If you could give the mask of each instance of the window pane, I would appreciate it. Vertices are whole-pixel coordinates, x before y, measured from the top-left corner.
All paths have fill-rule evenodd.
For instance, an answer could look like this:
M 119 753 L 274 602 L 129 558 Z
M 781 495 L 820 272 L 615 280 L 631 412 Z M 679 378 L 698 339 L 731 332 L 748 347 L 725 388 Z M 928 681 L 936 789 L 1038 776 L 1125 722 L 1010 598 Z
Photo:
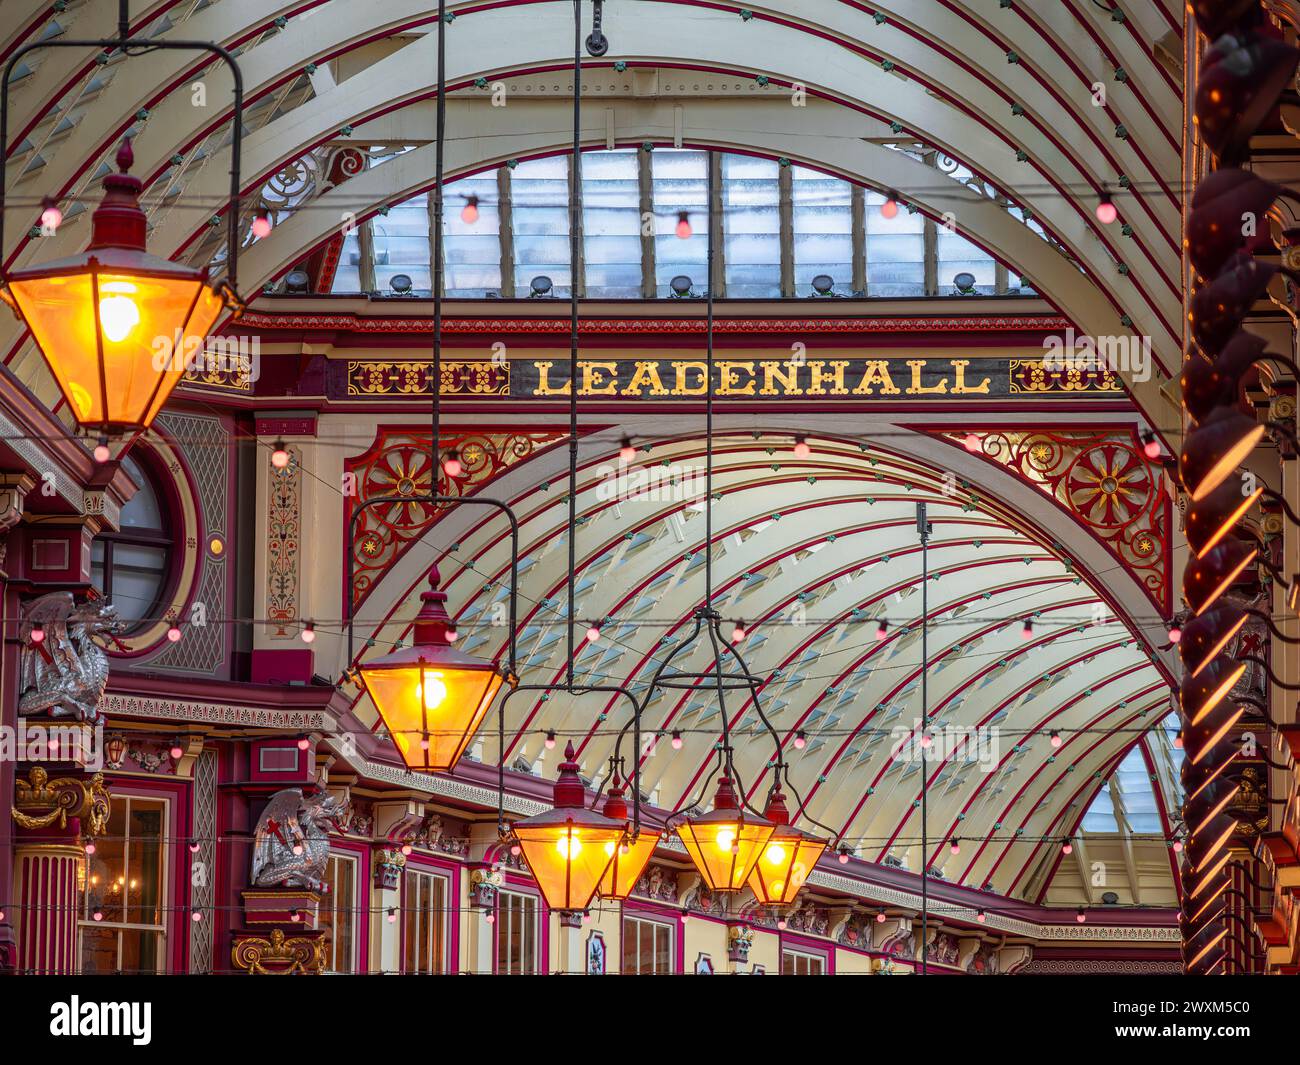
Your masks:
M 340 258 L 329 288 L 330 293 L 360 293 L 360 247 L 357 229 L 354 228 L 344 236 Z
M 120 527 L 124 529 L 131 528 L 161 531 L 163 527 L 161 510 L 156 492 L 150 479 L 135 460 L 127 456 L 121 463 L 140 488 L 121 511 Z
M 950 232 L 941 226 L 937 228 L 937 282 L 939 295 L 951 295 L 957 292 L 954 278 L 958 273 L 967 272 L 975 276 L 975 292 L 983 294 L 992 294 L 996 292 L 996 265 L 994 259 L 968 240 L 959 234 Z
M 885 199 L 879 192 L 869 191 L 866 196 L 867 270 L 868 296 L 891 297 L 921 296 L 925 294 L 924 243 L 924 216 L 918 212 L 914 214 L 901 205 L 893 219 L 886 219 L 879 210 Z
M 167 552 L 164 548 L 119 542 L 112 546 L 112 602 L 118 609 L 119 618 L 129 626 L 149 616 L 151 609 L 157 601 L 166 571 Z
M 570 272 L 568 156 L 556 156 L 519 163 L 512 175 L 512 220 L 516 290 L 517 296 L 529 295 L 531 278 L 541 275 L 549 276 L 553 283 L 552 295 L 569 295 Z
M 161 897 L 162 881 L 161 859 L 163 812 L 160 804 L 133 799 L 130 808 L 125 915 L 125 923 L 162 925 Z
M 670 296 L 669 283 L 673 276 L 684 275 L 691 277 L 695 293 L 704 293 L 707 276 L 707 155 L 704 151 L 657 149 L 650 154 L 653 207 L 655 214 L 656 284 L 658 297 Z M 684 240 L 675 234 L 681 211 L 686 211 L 692 230 L 691 236 Z
M 454 181 L 446 186 L 444 196 L 444 292 L 449 297 L 474 298 L 482 297 L 489 291 L 499 291 L 501 283 L 501 262 L 499 196 L 496 171 Z M 471 196 L 477 197 L 478 218 L 472 223 L 463 220 L 462 214 Z
M 404 274 L 412 278 L 412 292 L 427 295 L 431 293 L 429 232 L 430 228 L 427 194 L 421 194 L 391 208 L 387 216 L 377 215 L 371 220 L 374 246 L 376 291 L 385 294 L 392 293 L 390 282 L 395 275 Z
M 353 972 L 353 939 L 355 895 L 355 862 L 349 858 L 332 855 L 328 862 L 326 879 L 329 887 L 324 904 L 321 909 L 321 924 L 324 929 L 325 969 L 332 972 L 349 973 Z
M 852 290 L 853 270 L 851 184 L 807 168 L 795 167 L 793 171 L 792 206 L 796 295 L 812 295 L 811 279 L 820 274 L 827 274 L 835 281 L 835 293 L 849 294 Z
M 770 160 L 727 154 L 722 157 L 722 196 L 724 208 L 726 289 L 728 297 L 774 297 L 780 295 L 779 164 Z
M 586 292 L 589 297 L 638 298 L 641 293 L 640 195 L 638 177 L 638 152 L 634 150 L 585 153 L 582 158 L 584 211 L 583 215 Z

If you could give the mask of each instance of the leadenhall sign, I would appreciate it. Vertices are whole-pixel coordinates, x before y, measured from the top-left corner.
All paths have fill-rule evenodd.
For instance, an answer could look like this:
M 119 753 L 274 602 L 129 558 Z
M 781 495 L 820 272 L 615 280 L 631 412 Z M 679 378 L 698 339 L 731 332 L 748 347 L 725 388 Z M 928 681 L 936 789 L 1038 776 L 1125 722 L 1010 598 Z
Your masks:
M 1101 365 L 1051 365 L 1041 356 L 1025 358 L 989 357 L 789 358 L 714 358 L 714 395 L 744 399 L 870 399 L 890 401 L 964 397 L 986 399 L 1018 396 L 1113 399 L 1125 393 L 1119 376 Z M 707 365 L 703 360 L 677 357 L 578 360 L 578 396 L 623 399 L 696 399 L 707 394 Z M 543 399 L 570 395 L 569 362 L 564 358 L 443 362 L 440 394 L 465 398 Z M 429 362 L 366 360 L 332 361 L 331 393 L 341 398 L 409 398 L 429 393 L 431 368 Z

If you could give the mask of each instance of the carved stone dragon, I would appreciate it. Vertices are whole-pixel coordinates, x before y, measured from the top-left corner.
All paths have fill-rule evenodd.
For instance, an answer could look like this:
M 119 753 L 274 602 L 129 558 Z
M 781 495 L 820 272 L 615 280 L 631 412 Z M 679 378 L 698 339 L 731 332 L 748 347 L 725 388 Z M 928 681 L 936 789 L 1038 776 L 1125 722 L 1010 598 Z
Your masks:
M 290 788 L 279 791 L 271 797 L 260 817 L 255 830 L 251 877 L 253 886 L 301 887 L 314 892 L 324 891 L 326 866 L 329 854 L 328 824 L 340 830 L 340 822 L 348 810 L 346 800 L 321 791 L 305 796 L 302 788 Z
M 21 689 L 18 711 L 23 716 L 46 715 L 92 723 L 99 719 L 98 707 L 108 681 L 109 659 L 99 639 L 117 643 L 115 636 L 123 628 L 114 606 L 100 599 L 78 603 L 68 591 L 46 594 L 28 604 L 22 628 L 23 644 L 20 667 Z M 45 635 L 38 643 L 30 639 L 33 629 L 39 627 Z

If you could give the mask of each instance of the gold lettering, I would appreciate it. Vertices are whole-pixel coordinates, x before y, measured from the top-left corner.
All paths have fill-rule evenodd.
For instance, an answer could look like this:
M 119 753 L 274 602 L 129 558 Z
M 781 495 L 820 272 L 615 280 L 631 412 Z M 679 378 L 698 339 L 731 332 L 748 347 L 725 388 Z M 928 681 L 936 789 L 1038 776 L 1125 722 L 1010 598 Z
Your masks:
M 979 386 L 968 386 L 965 379 L 965 368 L 970 364 L 970 360 L 951 360 L 955 375 L 953 394 L 987 394 L 990 390 L 990 379 L 986 377 Z
M 879 384 L 882 395 L 897 395 L 901 392 L 895 385 L 890 374 L 887 361 L 883 360 L 868 360 L 865 365 L 862 379 L 852 393 L 858 395 L 873 395 L 875 386 Z
M 534 365 L 538 372 L 538 385 L 533 391 L 533 395 L 569 395 L 569 383 L 561 388 L 552 388 L 548 381 L 549 369 L 555 364 L 548 362 L 535 362 Z
M 651 395 L 662 396 L 670 394 L 664 387 L 660 378 L 657 361 L 638 361 L 631 380 L 621 394 L 628 396 L 640 396 L 644 387 L 648 384 Z
M 807 395 L 844 395 L 848 393 L 844 383 L 844 372 L 849 362 L 838 360 L 828 362 L 816 361 L 807 363 L 810 377 Z M 833 383 L 833 387 L 828 390 L 823 385 L 828 381 Z M 825 366 L 831 366 L 830 374 L 824 371 Z
M 719 375 L 719 382 L 717 395 L 753 395 L 757 384 L 754 380 L 754 362 L 744 362 L 722 361 L 717 363 Z M 738 371 L 743 371 L 750 379 L 742 385 Z
M 928 386 L 922 385 L 921 380 L 922 369 L 926 366 L 927 360 L 923 359 L 907 360 L 907 365 L 912 369 L 911 384 L 907 390 L 907 394 L 945 394 L 948 389 L 948 383 L 946 379 L 941 380 L 938 385 Z
M 614 362 L 582 362 L 582 390 L 580 395 L 617 395 L 617 380 L 618 364 Z M 606 383 L 603 376 L 604 372 L 611 374 L 614 379 Z
M 707 368 L 705 362 L 695 361 L 673 361 L 671 365 L 675 368 L 675 386 L 673 394 L 680 396 L 705 395 L 707 391 L 707 382 L 706 378 Z M 687 370 L 693 370 L 698 374 L 697 384 L 687 386 Z
M 798 367 L 794 362 L 780 361 L 764 361 L 761 365 L 763 373 L 763 384 L 759 394 L 768 396 L 782 394 L 800 395 L 802 391 L 798 383 Z M 779 379 L 783 387 L 780 391 L 774 386 L 774 382 Z

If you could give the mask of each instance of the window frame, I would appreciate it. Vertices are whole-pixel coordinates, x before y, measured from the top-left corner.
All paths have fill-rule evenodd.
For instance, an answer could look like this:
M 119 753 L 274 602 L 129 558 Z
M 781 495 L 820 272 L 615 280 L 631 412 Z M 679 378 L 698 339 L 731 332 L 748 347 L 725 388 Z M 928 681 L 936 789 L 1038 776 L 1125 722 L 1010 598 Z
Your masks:
M 165 974 L 169 971 L 168 962 L 171 947 L 172 915 L 172 863 L 175 859 L 171 839 L 174 805 L 172 796 L 163 794 L 113 791 L 114 805 L 125 802 L 127 835 L 123 837 L 123 874 L 129 877 L 130 828 L 129 811 L 133 802 L 139 801 L 161 805 L 162 811 L 159 839 L 158 871 L 159 881 L 157 897 L 161 922 L 157 924 L 123 921 L 94 921 L 89 911 L 90 897 L 85 880 L 80 883 L 77 923 L 77 960 L 78 972 L 84 971 L 85 929 L 157 932 L 157 956 L 153 970 L 137 970 L 141 974 Z M 115 936 L 117 967 L 112 972 L 121 973 L 123 939 L 119 933 Z M 83 875 L 89 873 L 89 861 L 83 868 Z
M 445 975 L 456 971 L 456 905 L 459 883 L 455 868 L 431 863 L 420 863 L 408 860 L 402 876 L 401 895 L 401 934 L 399 959 L 399 970 L 404 975 Z M 408 947 L 412 925 L 423 924 L 428 915 L 428 910 L 417 910 L 411 897 L 412 878 L 428 878 L 439 882 L 442 887 L 441 923 L 442 927 L 442 947 L 437 969 L 425 970 L 414 966 L 410 957 Z M 431 930 L 434 922 L 430 920 L 427 928 Z
M 540 975 L 547 971 L 548 960 L 547 955 L 548 945 L 545 933 L 549 922 L 549 914 L 539 893 L 525 889 L 518 885 L 512 884 L 498 889 L 494 903 L 493 942 L 493 975 Z M 534 964 L 531 970 L 527 970 L 521 965 L 516 973 L 507 961 L 507 968 L 503 970 L 502 943 L 507 934 L 502 903 L 507 898 L 523 900 L 532 906 Z
M 793 936 L 783 933 L 779 939 L 780 975 L 834 975 L 834 950 L 830 947 L 802 937 Z M 786 957 L 807 962 L 815 962 L 820 964 L 820 972 L 786 973 Z
M 323 973 L 339 975 L 355 975 L 363 972 L 361 944 L 366 937 L 366 927 L 361 919 L 362 911 L 366 908 L 362 904 L 363 880 L 361 876 L 361 856 L 351 851 L 331 847 L 326 868 L 326 882 L 333 886 L 332 869 L 336 861 L 351 866 L 352 896 L 350 931 L 349 969 L 341 969 L 330 967 L 321 969 Z M 328 910 L 330 917 L 329 922 L 321 921 L 329 945 L 328 961 L 332 963 L 337 960 L 337 935 L 338 927 L 336 917 L 340 910 L 336 902 L 338 895 L 337 890 L 331 890 L 322 898 L 321 911 L 322 915 Z
M 680 935 L 679 928 L 680 922 L 669 919 L 657 914 L 639 910 L 629 910 L 625 908 L 622 914 L 620 926 L 620 938 L 619 973 L 626 975 L 674 975 L 680 971 L 678 960 L 678 951 Z M 631 972 L 626 968 L 628 923 L 651 926 L 657 930 L 661 929 L 666 932 L 668 939 L 667 951 L 668 967 L 666 971 L 660 972 L 654 968 L 647 972 L 639 961 L 635 972 Z M 638 936 L 638 956 L 640 953 L 640 944 Z

